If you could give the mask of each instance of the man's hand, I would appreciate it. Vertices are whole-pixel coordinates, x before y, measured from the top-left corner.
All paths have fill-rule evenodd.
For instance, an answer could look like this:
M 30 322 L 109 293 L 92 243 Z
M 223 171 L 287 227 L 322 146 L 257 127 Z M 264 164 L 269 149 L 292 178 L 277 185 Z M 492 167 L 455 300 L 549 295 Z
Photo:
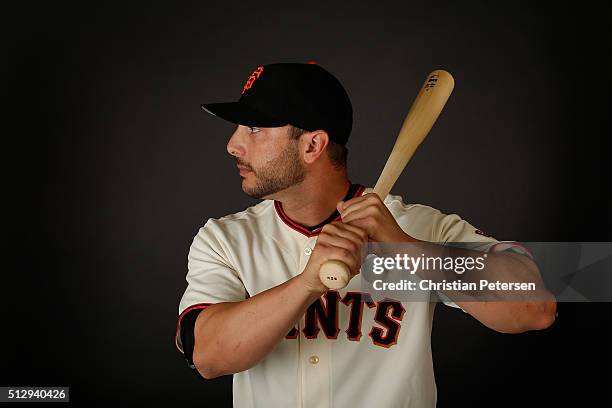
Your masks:
M 415 242 L 419 241 L 405 233 L 397 223 L 393 216 L 378 195 L 373 193 L 370 193 L 365 195 L 351 199 L 345 202 L 341 201 L 338 203 L 337 208 L 342 218 L 342 222 L 362 229 L 366 231 L 370 241 L 379 242 Z
M 359 273 L 362 262 L 362 245 L 368 241 L 368 234 L 360 227 L 337 221 L 333 223 L 325 225 L 321 231 L 311 255 L 309 261 L 300 276 L 310 292 L 318 294 L 324 293 L 328 289 L 322 283 L 319 276 L 319 271 L 323 263 L 330 260 L 335 260 L 340 261 L 347 265 L 350 271 L 351 278 Z

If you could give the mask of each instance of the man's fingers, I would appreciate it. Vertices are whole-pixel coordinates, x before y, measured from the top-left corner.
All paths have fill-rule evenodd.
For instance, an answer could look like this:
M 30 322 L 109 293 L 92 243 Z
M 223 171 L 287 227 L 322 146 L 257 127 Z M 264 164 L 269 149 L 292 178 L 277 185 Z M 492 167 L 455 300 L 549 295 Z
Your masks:
M 354 223 L 361 219 L 365 219 L 371 217 L 375 217 L 379 215 L 379 211 L 377 207 L 367 206 L 352 212 L 342 219 L 345 224 Z
M 342 220 L 345 221 L 345 218 L 350 214 L 356 211 L 373 206 L 377 206 L 382 203 L 380 199 L 376 194 L 371 193 L 360 197 L 357 197 L 343 203 L 340 209 L 338 209 L 341 214 Z
M 332 260 L 339 261 L 347 265 L 352 275 L 358 274 L 361 263 L 361 257 L 355 257 L 355 251 L 326 243 L 321 245 L 317 244 L 314 251 L 321 251 L 319 255 L 321 260 L 321 264 Z
M 352 211 L 360 206 L 364 205 L 366 197 L 367 196 L 359 196 L 361 197 L 356 197 L 351 199 L 347 201 L 342 202 L 342 205 L 337 206 L 340 208 L 337 208 L 343 218 Z
M 351 233 L 354 234 L 351 236 L 356 236 L 358 240 L 362 243 L 368 241 L 368 232 L 363 229 L 357 226 L 346 224 L 348 223 L 342 222 L 336 222 L 331 225 L 337 226 L 341 229 Z
M 317 242 L 323 252 L 320 254 L 327 259 L 332 259 L 344 262 L 349 268 L 352 274 L 357 274 L 362 261 L 362 245 L 367 239 L 367 234 L 363 229 L 340 222 L 325 225 L 322 231 Z
M 337 235 L 346 239 L 350 239 L 359 245 L 368 240 L 368 235 L 366 231 L 356 226 L 352 226 L 340 221 L 335 222 L 327 225 L 323 228 L 322 232 L 325 234 Z
M 328 234 L 319 238 L 324 244 L 328 246 L 332 246 L 345 249 L 354 252 L 359 252 L 361 249 L 361 241 L 357 239 L 353 236 L 352 238 L 347 238 L 343 236 L 338 233 Z M 343 234 L 352 234 L 347 232 L 343 232 Z

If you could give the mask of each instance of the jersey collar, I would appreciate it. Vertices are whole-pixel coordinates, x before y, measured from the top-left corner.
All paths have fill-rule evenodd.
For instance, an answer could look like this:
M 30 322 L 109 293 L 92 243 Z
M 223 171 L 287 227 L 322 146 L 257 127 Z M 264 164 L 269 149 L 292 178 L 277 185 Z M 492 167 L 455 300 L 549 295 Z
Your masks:
M 274 205 L 277 215 L 287 226 L 309 238 L 315 236 L 319 235 L 320 232 L 324 225 L 341 219 L 339 212 L 336 210 L 324 221 L 314 226 L 309 227 L 301 225 L 290 219 L 283 210 L 281 202 L 275 200 Z M 358 184 L 352 184 L 343 200 L 344 202 L 352 198 L 360 196 L 366 188 L 362 185 Z

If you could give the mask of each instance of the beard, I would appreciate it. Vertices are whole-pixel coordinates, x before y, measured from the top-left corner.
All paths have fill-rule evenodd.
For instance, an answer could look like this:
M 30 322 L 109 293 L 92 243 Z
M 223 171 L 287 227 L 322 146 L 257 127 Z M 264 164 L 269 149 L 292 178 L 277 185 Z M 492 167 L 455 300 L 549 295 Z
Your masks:
M 237 164 L 248 167 L 253 173 L 256 178 L 256 182 L 254 187 L 248 188 L 243 187 L 243 191 L 249 196 L 256 199 L 260 199 L 286 189 L 302 182 L 305 177 L 305 170 L 300 160 L 297 140 L 292 140 L 287 147 L 275 158 L 269 161 L 264 165 L 258 168 L 254 168 L 248 164 L 237 159 Z

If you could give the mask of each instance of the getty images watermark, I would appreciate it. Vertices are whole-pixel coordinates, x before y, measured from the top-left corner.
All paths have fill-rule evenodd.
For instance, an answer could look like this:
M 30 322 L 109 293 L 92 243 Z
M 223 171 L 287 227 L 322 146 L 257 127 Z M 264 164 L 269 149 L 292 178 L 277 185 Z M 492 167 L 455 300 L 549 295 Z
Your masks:
M 557 300 L 563 302 L 612 301 L 612 243 L 598 242 L 563 243 L 557 242 L 519 242 L 427 243 L 420 242 L 388 244 L 371 243 L 364 247 L 364 260 L 361 271 L 361 283 L 363 291 L 406 301 L 472 301 L 547 301 L 552 293 Z
M 440 271 L 453 272 L 458 275 L 462 275 L 467 271 L 483 271 L 485 267 L 485 261 L 488 255 L 487 253 L 477 257 L 426 256 L 422 254 L 416 258 L 405 253 L 394 257 L 381 257 L 375 256 L 371 258 L 372 268 L 373 273 L 379 275 L 389 271 L 403 271 L 412 275 L 419 271 L 427 272 Z M 422 279 L 417 282 L 407 279 L 402 279 L 397 282 L 387 282 L 382 279 L 377 279 L 372 283 L 375 290 L 433 290 L 437 291 L 448 290 L 480 291 L 487 290 L 536 290 L 536 284 L 532 282 L 510 282 L 492 281 L 481 279 L 477 282 L 465 282 L 460 279 L 449 281 L 444 280 L 437 282 L 430 279 Z

